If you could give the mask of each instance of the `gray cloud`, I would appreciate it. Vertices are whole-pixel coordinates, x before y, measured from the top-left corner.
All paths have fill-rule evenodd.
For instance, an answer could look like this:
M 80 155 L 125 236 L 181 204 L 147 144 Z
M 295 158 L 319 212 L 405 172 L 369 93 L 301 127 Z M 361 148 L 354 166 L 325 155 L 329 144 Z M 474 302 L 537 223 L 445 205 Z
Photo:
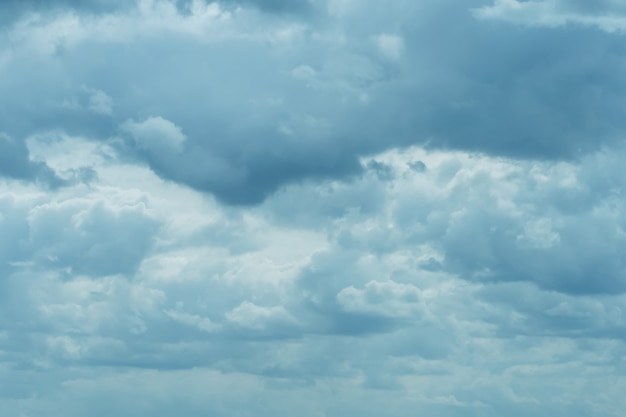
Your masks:
M 390 147 L 424 143 L 433 148 L 469 150 L 518 158 L 573 159 L 619 140 L 623 88 L 619 37 L 592 29 L 571 28 L 567 30 L 525 29 L 491 24 L 475 18 L 469 8 L 448 2 L 411 9 L 401 17 L 393 14 L 405 5 L 400 1 L 391 8 L 366 17 L 370 5 L 328 5 L 329 23 L 325 25 L 314 19 L 298 23 L 285 17 L 275 20 L 245 8 L 237 10 L 199 9 L 183 15 L 174 8 L 150 9 L 109 17 L 109 27 L 78 14 L 76 29 L 56 38 L 42 35 L 53 30 L 53 23 L 42 23 L 36 33 L 12 27 L 38 56 L 14 54 L 3 66 L 8 78 L 25 80 L 23 84 L 7 83 L 0 87 L 6 97 L 22 97 L 3 113 L 5 130 L 17 137 L 35 129 L 58 128 L 60 119 L 65 131 L 107 139 L 129 120 L 139 123 L 156 116 L 175 124 L 188 138 L 182 154 L 161 156 L 144 151 L 138 154 L 161 176 L 213 194 L 227 203 L 256 204 L 286 184 L 310 178 L 343 178 L 360 174 L 358 158 Z M 32 70 L 33 60 L 43 63 L 61 60 L 63 67 L 42 75 Z M 379 39 L 389 39 L 402 46 L 391 61 Z M 32 88 L 33 82 L 47 99 L 37 106 L 23 85 Z M 93 91 L 107 99 L 106 111 L 93 112 Z M 238 23 L 251 28 L 240 36 L 233 35 Z M 155 22 L 128 27 L 128 18 Z M 445 15 L 450 24 L 443 30 L 437 19 Z M 73 83 L 61 88 L 63 79 L 71 74 Z M 423 16 L 416 25 L 409 24 L 420 12 Z M 170 33 L 165 38 L 155 27 Z M 462 51 L 456 40 L 464 38 Z M 232 16 L 220 22 L 219 16 Z
M 32 161 L 29 156 L 29 151 L 23 142 L 14 139 L 5 134 L 0 133 L 0 175 L 21 180 L 33 181 L 37 181 L 44 185 L 54 187 L 62 185 L 64 181 L 57 177 L 55 173 L 43 162 Z
M 30 221 L 32 242 L 36 248 L 37 254 L 48 267 L 70 267 L 74 273 L 98 276 L 132 272 L 138 265 L 149 246 L 157 226 L 156 221 L 146 214 L 141 202 L 134 206 L 118 208 L 107 207 L 103 202 L 97 202 L 90 207 L 80 207 L 81 203 L 37 208 L 31 213 Z
M 276 13 L 310 12 L 313 8 L 313 3 L 309 0 L 222 0 L 222 3 L 227 5 L 231 4 L 257 7 L 261 10 Z
M 222 206 L 175 184 L 163 182 L 144 167 L 107 157 L 60 158 L 64 150 L 76 152 L 93 142 L 60 139 L 58 152 L 47 144 L 51 162 L 60 172 L 88 161 L 99 176 L 90 187 L 74 183 L 63 194 L 45 194 L 30 200 L 6 201 L 3 212 L 10 223 L 0 223 L 3 236 L 30 237 L 6 259 L 17 260 L 2 281 L 2 326 L 11 342 L 2 344 L 3 358 L 20 366 L 4 371 L 3 377 L 19 382 L 23 372 L 48 375 L 36 384 L 24 382 L 5 395 L 21 400 L 23 409 L 40 416 L 44 407 L 59 415 L 71 409 L 62 404 L 119 400 L 121 414 L 135 408 L 123 406 L 126 383 L 135 387 L 134 395 L 156 396 L 155 415 L 175 407 L 194 413 L 213 411 L 205 396 L 209 380 L 232 380 L 239 388 L 236 404 L 225 400 L 217 386 L 208 391 L 221 396 L 227 415 L 259 409 L 280 415 L 309 401 L 325 404 L 326 414 L 361 414 L 390 407 L 384 400 L 392 395 L 398 415 L 412 415 L 416 409 L 436 415 L 496 415 L 512 407 L 523 412 L 583 415 L 591 410 L 609 409 L 619 395 L 612 391 L 599 398 L 578 387 L 587 372 L 605 372 L 619 364 L 623 334 L 623 291 L 614 286 L 602 291 L 615 294 L 597 296 L 598 285 L 612 284 L 614 276 L 587 278 L 555 274 L 564 263 L 553 251 L 579 250 L 601 258 L 606 247 L 584 246 L 576 236 L 618 224 L 620 217 L 610 217 L 607 203 L 622 204 L 613 191 L 622 183 L 608 174 L 623 152 L 616 149 L 591 156 L 578 164 L 510 160 L 412 148 L 390 152 L 361 161 L 365 175 L 351 180 L 291 184 L 256 208 Z M 160 128 L 156 144 L 171 146 L 167 139 L 187 136 L 172 123 L 157 118 L 128 122 L 128 140 L 140 140 L 145 129 Z M 595 202 L 572 211 L 559 202 L 557 190 L 575 190 Z M 180 391 L 171 389 L 172 379 L 202 382 L 203 392 L 179 399 Z M 570 268 L 584 268 L 590 257 L 567 255 Z M 46 137 L 28 139 L 33 151 L 41 154 Z M 559 393 L 549 391 L 544 375 L 560 382 Z M 277 395 L 271 406 L 260 406 L 255 397 Z M 608 381 L 620 385 L 609 375 L 589 385 L 593 391 Z M 615 245 L 620 236 L 605 235 L 606 245 Z M 326 398 L 326 389 L 341 394 L 341 400 Z M 106 259 L 118 259 L 115 271 L 107 267 Z M 61 380 L 81 381 L 57 390 Z M 516 258 L 531 269 L 520 274 Z M 89 146 L 98 156 L 113 151 Z M 457 250 L 462 246 L 475 255 L 463 257 Z M 472 242 L 456 246 L 454 238 Z M 415 171 L 416 160 L 427 168 Z M 484 275 L 486 267 L 500 275 Z M 8 410 L 13 400 L 4 398 Z M 409 403 L 402 393 L 411 392 Z
M 11 416 L 132 415 L 415 416 L 621 416 L 624 409 L 625 227 L 623 119 L 620 5 L 604 2 L 423 1 L 224 1 L 219 3 L 159 0 L 136 2 L 5 2 L 0 42 L 0 158 L 0 387 L 0 410 Z

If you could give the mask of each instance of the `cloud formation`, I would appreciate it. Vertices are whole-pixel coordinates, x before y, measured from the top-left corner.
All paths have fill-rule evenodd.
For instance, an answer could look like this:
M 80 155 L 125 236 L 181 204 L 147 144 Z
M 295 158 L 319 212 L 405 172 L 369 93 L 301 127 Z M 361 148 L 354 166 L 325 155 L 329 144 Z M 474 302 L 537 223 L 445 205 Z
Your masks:
M 60 179 L 56 177 L 53 171 L 44 163 L 40 161 L 32 161 L 29 157 L 28 150 L 23 142 L 19 141 L 3 133 L 0 133 L 0 175 L 11 178 L 32 181 L 38 181 L 46 185 L 53 186 L 57 186 L 61 184 Z
M 499 19 L 515 23 L 535 26 L 557 27 L 570 24 L 595 27 L 608 32 L 623 32 L 626 27 L 626 8 L 622 2 L 612 0 L 590 1 L 579 1 L 548 0 L 536 1 L 502 0 L 496 0 L 493 5 L 479 8 L 475 10 L 477 17 L 491 19 Z
M 316 11 L 308 16 L 266 12 L 280 7 L 273 3 L 255 3 L 262 9 L 198 1 L 181 4 L 163 1 L 142 1 L 118 10 L 107 7 L 95 13 L 82 12 L 85 6 L 69 6 L 34 17 L 26 15 L 7 28 L 2 57 L 3 82 L 0 91 L 12 99 L 1 115 L 6 134 L 19 139 L 41 129 L 57 129 L 106 141 L 128 132 L 129 122 L 141 123 L 156 117 L 174 123 L 187 137 L 184 155 L 168 157 L 168 163 L 146 151 L 140 156 L 160 175 L 235 204 L 257 204 L 286 184 L 311 178 L 344 178 L 359 174 L 358 158 L 396 146 L 426 144 L 435 149 L 458 149 L 519 158 L 572 159 L 616 142 L 623 125 L 620 37 L 590 28 L 546 32 L 541 29 L 518 30 L 484 21 L 498 18 L 497 10 L 540 8 L 541 2 L 498 2 L 491 6 L 460 7 L 454 2 L 425 3 L 420 7 L 398 0 L 384 10 L 368 2 L 307 2 Z M 446 15 L 446 28 L 433 22 Z M 51 68 L 43 75 L 32 68 Z M 195 158 L 213 162 L 190 162 Z
M 626 291 L 626 181 L 621 173 L 624 157 L 622 6 L 616 2 L 399 0 L 207 1 L 142 0 L 125 2 L 102 1 L 10 2 L 0 4 L 0 237 L 0 387 L 0 410 L 7 415 L 38 416 L 91 415 L 358 416 L 620 416 L 623 411 Z

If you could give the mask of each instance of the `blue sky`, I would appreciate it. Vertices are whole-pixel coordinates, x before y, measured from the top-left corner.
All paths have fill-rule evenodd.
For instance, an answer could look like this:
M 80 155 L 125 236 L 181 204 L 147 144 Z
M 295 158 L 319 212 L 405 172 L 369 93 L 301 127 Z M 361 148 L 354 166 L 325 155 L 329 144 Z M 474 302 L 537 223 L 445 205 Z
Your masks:
M 102 416 L 344 417 L 413 416 L 622 416 L 626 405 L 626 201 L 623 162 L 626 158 L 626 6 L 619 0 L 230 0 L 212 3 L 201 0 L 3 0 L 0 9 L 0 415 L 21 417 Z

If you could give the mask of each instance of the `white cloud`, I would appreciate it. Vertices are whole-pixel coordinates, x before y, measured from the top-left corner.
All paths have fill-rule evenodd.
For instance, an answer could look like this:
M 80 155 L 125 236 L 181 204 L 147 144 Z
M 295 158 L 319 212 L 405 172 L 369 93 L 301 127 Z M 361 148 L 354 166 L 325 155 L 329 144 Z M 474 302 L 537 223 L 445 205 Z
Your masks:
M 227 319 L 240 326 L 257 330 L 264 330 L 273 325 L 288 324 L 292 324 L 295 320 L 283 306 L 273 306 L 269 307 L 259 306 L 248 301 L 245 301 L 231 311 L 226 313 Z
M 150 117 L 140 122 L 132 120 L 127 121 L 120 127 L 125 131 L 131 134 L 135 140 L 139 148 L 159 153 L 164 152 L 182 152 L 186 138 L 180 127 L 170 121 L 159 116 L 154 117 Z
M 214 323 L 208 318 L 197 315 L 190 314 L 178 312 L 174 310 L 166 310 L 165 314 L 173 319 L 182 323 L 186 325 L 196 327 L 201 330 L 207 332 L 211 333 L 220 328 L 220 326 Z
M 539 249 L 547 249 L 559 243 L 560 237 L 559 233 L 552 230 L 551 219 L 538 219 L 529 221 L 524 227 L 524 233 L 517 236 L 518 242 L 522 245 L 529 245 L 532 247 Z
M 391 59 L 396 60 L 401 58 L 404 50 L 404 42 L 402 38 L 396 35 L 392 34 L 383 33 L 373 37 L 373 39 L 377 47 L 382 54 Z

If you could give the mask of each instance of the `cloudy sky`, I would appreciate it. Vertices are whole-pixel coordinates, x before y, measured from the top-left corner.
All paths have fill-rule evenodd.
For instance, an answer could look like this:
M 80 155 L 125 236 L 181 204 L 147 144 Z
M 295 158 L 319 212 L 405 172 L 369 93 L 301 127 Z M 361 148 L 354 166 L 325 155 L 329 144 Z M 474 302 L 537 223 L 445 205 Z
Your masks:
M 626 3 L 620 0 L 191 0 L 1 0 L 0 5 L 0 415 L 21 417 L 110 416 L 331 417 L 622 416 L 626 405 L 626 188 Z

